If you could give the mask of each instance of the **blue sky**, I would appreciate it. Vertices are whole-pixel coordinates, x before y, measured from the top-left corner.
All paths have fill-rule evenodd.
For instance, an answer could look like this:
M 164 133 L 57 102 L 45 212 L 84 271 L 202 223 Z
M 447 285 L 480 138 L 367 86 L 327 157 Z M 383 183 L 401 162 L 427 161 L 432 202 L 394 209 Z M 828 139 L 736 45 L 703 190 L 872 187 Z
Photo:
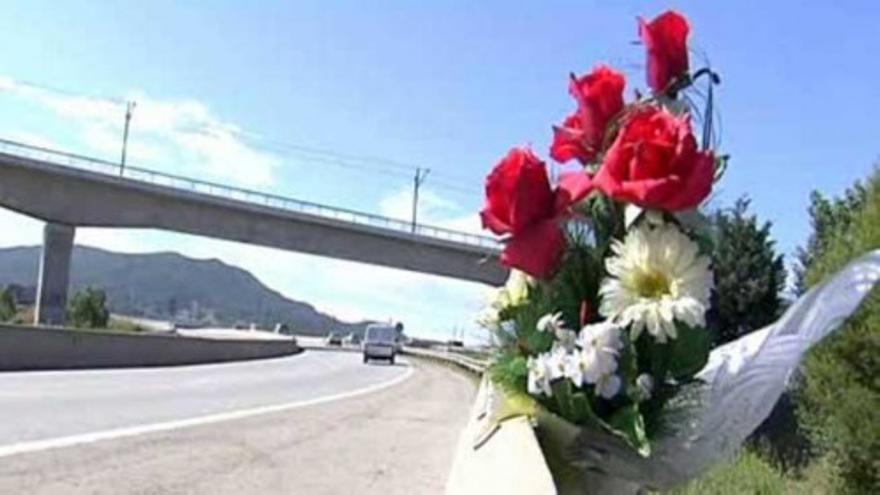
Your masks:
M 551 126 L 569 112 L 573 104 L 566 92 L 568 72 L 585 72 L 598 62 L 611 63 L 628 73 L 628 88 L 644 87 L 642 47 L 634 45 L 637 14 L 650 17 L 672 6 L 692 19 L 692 46 L 707 53 L 724 80 L 717 94 L 723 123 L 722 150 L 733 156 L 714 203 L 724 205 L 747 193 L 761 218 L 771 220 L 781 250 L 789 255 L 808 235 L 807 200 L 813 188 L 833 195 L 869 172 L 880 153 L 880 128 L 875 123 L 880 104 L 880 65 L 870 62 L 880 45 L 874 25 L 880 10 L 873 2 L 481 2 L 295 2 L 70 1 L 4 1 L 0 35 L 0 135 L 116 160 L 123 110 L 114 100 L 136 99 L 130 158 L 133 163 L 341 206 L 407 218 L 412 166 L 431 167 L 422 205 L 425 222 L 474 230 L 484 174 L 512 144 L 530 143 L 545 155 Z M 442 334 L 454 326 L 469 327 L 485 292 L 480 285 L 169 233 L 80 229 L 77 241 L 125 251 L 175 250 L 197 257 L 216 257 L 247 268 L 272 287 L 345 318 L 401 318 L 417 333 Z M 5 212 L 0 215 L 0 245 L 40 242 L 40 223 Z M 326 149 L 355 157 L 381 157 L 383 162 L 349 159 L 341 166 L 292 149 L 291 145 Z M 71 91 L 67 94 L 26 86 L 27 81 Z

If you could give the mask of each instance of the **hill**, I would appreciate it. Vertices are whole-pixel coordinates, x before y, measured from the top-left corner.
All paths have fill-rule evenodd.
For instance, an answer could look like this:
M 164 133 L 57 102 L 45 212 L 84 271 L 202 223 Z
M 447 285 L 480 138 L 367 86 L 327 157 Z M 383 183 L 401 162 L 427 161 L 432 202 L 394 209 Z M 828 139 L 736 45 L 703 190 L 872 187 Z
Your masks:
M 142 254 L 123 254 L 77 245 L 73 251 L 71 277 L 71 293 L 87 286 L 101 288 L 106 292 L 111 312 L 154 319 L 173 320 L 191 323 L 228 326 L 253 323 L 270 328 L 279 321 L 290 325 L 297 333 L 323 335 L 329 330 L 361 332 L 365 323 L 346 323 L 318 311 L 310 304 L 290 299 L 263 284 L 249 272 L 216 259 L 200 260 L 169 252 Z M 25 287 L 34 286 L 37 280 L 40 248 L 35 246 L 0 249 L 0 285 L 16 284 Z

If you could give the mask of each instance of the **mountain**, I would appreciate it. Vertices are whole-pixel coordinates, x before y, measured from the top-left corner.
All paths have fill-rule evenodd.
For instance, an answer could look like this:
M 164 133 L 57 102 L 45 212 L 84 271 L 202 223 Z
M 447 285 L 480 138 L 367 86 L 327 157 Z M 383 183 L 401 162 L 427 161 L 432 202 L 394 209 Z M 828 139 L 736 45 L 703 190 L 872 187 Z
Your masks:
M 141 254 L 123 254 L 82 246 L 75 246 L 72 257 L 71 280 L 71 293 L 88 286 L 104 289 L 110 310 L 115 313 L 158 319 L 227 326 L 253 323 L 270 328 L 280 322 L 288 324 L 298 333 L 324 335 L 329 330 L 360 333 L 366 323 L 345 323 L 318 311 L 310 304 L 289 299 L 264 285 L 249 272 L 214 259 L 197 260 L 172 252 Z M 37 279 L 40 247 L 0 248 L 0 285 L 35 286 Z

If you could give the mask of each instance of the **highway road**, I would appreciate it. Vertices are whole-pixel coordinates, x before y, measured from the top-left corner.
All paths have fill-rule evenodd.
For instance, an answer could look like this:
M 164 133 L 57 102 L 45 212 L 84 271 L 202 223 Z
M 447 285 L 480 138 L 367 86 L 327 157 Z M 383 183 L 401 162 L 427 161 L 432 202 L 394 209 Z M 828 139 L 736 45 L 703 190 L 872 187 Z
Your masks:
M 359 353 L 314 350 L 286 358 L 223 364 L 150 369 L 0 373 L 0 493 L 91 494 L 299 494 L 441 494 L 458 436 L 465 423 L 476 388 L 473 380 L 457 372 L 423 362 L 363 365 Z

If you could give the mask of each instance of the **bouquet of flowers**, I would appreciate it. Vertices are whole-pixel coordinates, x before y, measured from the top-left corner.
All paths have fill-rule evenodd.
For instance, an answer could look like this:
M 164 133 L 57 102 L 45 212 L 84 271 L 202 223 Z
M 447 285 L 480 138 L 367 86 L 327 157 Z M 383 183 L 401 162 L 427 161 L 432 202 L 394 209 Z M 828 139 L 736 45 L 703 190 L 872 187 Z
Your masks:
M 687 19 L 671 10 L 648 22 L 639 19 L 638 32 L 647 54 L 647 93 L 636 90 L 627 102 L 625 75 L 603 64 L 584 75 L 571 75 L 569 91 L 577 106 L 554 130 L 549 155 L 558 163 L 576 165 L 551 183 L 545 163 L 529 148 L 513 148 L 493 169 L 486 180 L 486 204 L 481 213 L 483 227 L 504 238 L 501 262 L 511 269 L 510 279 L 495 295 L 481 321 L 495 336 L 499 349 L 488 375 L 521 412 L 536 417 L 557 449 L 545 447 L 546 454 L 564 458 L 567 465 L 586 468 L 642 486 L 663 487 L 684 481 L 735 447 L 768 413 L 805 348 L 829 332 L 834 321 L 804 321 L 805 303 L 795 305 L 778 325 L 711 352 L 713 275 L 711 265 L 712 238 L 697 208 L 706 200 L 728 163 L 713 145 L 713 88 L 721 79 L 709 67 L 690 72 Z M 772 352 L 774 340 L 808 327 L 784 360 L 777 356 L 778 369 L 768 371 L 773 386 L 752 388 L 765 393 L 770 402 L 744 412 L 717 410 L 749 377 L 743 361 L 756 368 Z M 847 295 L 848 299 L 825 310 L 836 315 L 850 314 L 865 292 L 847 285 L 852 276 L 825 290 Z M 878 255 L 865 261 L 875 269 L 867 287 L 877 279 Z M 713 414 L 739 423 L 727 429 Z M 708 429 L 724 437 L 723 445 Z M 686 460 L 682 451 L 700 459 Z

